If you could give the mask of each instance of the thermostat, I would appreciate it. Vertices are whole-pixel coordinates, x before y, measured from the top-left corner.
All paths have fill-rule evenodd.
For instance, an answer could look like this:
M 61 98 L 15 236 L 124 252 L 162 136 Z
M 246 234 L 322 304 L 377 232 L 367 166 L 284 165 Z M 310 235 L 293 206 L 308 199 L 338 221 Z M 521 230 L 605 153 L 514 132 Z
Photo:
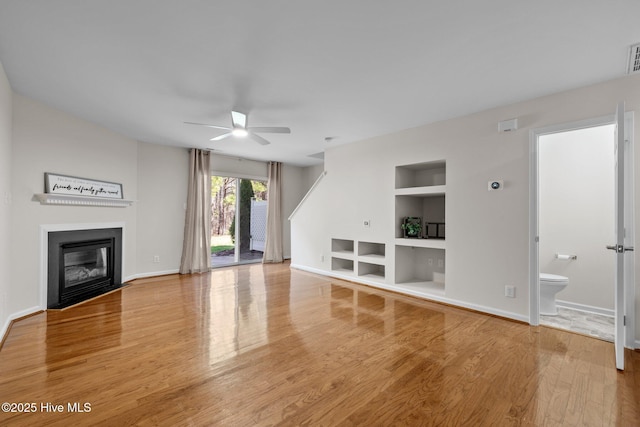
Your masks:
M 502 190 L 504 186 L 504 184 L 502 180 L 492 180 L 494 181 L 489 181 L 488 186 L 488 190 L 491 191 L 498 190 Z

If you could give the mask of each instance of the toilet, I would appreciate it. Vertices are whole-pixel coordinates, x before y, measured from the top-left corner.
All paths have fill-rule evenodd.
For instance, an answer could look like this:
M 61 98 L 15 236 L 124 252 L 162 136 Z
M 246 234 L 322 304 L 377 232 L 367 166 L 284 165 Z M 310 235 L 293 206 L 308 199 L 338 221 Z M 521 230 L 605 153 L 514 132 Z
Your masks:
M 567 277 L 553 274 L 544 273 L 540 273 L 540 315 L 557 315 L 556 301 L 555 298 L 557 293 L 563 290 L 567 286 L 569 281 Z

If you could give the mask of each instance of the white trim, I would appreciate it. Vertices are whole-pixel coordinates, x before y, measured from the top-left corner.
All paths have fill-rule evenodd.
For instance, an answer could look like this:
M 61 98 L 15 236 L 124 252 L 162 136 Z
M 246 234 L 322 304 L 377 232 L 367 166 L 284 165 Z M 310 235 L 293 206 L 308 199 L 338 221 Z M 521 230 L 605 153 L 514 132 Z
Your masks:
M 401 294 L 408 295 L 431 301 L 440 302 L 454 306 L 465 308 L 480 312 L 527 323 L 529 319 L 528 316 L 471 303 L 458 300 L 437 295 L 415 292 L 395 287 L 395 286 L 379 282 L 367 280 L 359 276 L 351 275 L 346 275 L 296 264 L 291 264 L 291 268 L 300 270 L 328 277 L 332 277 L 360 284 L 368 285 L 381 289 L 396 292 Z
M 562 307 L 583 312 L 605 316 L 613 318 L 615 313 L 615 311 L 611 309 L 608 309 L 587 305 L 560 300 L 556 300 L 556 304 L 558 307 Z
M 40 311 L 42 311 L 40 307 L 32 307 L 12 314 L 8 317 L 5 323 L 0 331 L 0 343 L 4 339 L 12 322 L 19 318 L 31 315 Z
M 142 273 L 138 273 L 127 277 L 122 280 L 123 284 L 137 279 L 153 277 L 177 274 L 179 273 L 179 268 L 174 270 L 169 270 L 152 272 Z
M 115 207 L 126 207 L 130 206 L 135 202 L 132 200 L 118 199 L 95 197 L 62 194 L 40 193 L 33 196 L 43 205 L 56 205 L 79 206 Z
M 626 322 L 627 320 L 625 343 L 628 347 L 633 348 L 634 344 L 636 329 L 636 317 L 635 306 L 636 302 L 635 281 L 635 252 L 631 252 L 625 261 L 625 285 L 627 285 L 625 292 L 625 299 L 626 305 L 625 310 Z M 634 164 L 635 166 L 634 114 L 633 110 L 625 113 L 625 131 L 626 143 L 628 140 L 627 155 L 625 169 L 626 176 L 625 181 L 625 189 L 628 199 L 634 200 L 635 191 Z M 625 241 L 625 246 L 635 246 L 635 202 L 633 203 L 627 203 L 625 215 L 629 218 L 627 225 Z
M 530 159 L 529 182 L 529 284 L 530 293 L 529 298 L 529 324 L 537 327 L 540 323 L 539 284 L 539 257 L 538 214 L 538 139 L 540 135 L 534 130 L 530 130 L 529 135 L 529 155 Z
M 210 171 L 212 177 L 216 176 L 217 177 L 227 177 L 237 179 L 241 179 L 257 181 L 264 182 L 268 181 L 268 177 L 264 176 L 256 175 L 250 175 L 239 173 L 228 172 L 214 171 Z
M 113 222 L 111 223 L 84 223 L 62 224 L 40 224 L 40 231 L 40 294 L 39 309 L 47 310 L 47 284 L 48 278 L 47 274 L 48 268 L 48 260 L 47 256 L 48 248 L 48 233 L 52 232 L 113 228 L 122 228 L 122 271 L 125 272 L 125 262 L 126 258 L 125 254 L 126 248 L 125 235 L 125 222 Z

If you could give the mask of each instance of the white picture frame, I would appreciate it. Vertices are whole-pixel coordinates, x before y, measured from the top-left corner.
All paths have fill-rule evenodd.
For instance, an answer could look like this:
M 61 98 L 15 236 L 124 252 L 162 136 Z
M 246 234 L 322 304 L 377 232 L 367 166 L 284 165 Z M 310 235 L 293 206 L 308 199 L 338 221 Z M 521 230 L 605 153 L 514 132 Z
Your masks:
M 110 182 L 83 178 L 46 172 L 45 175 L 45 193 L 52 194 L 59 194 L 112 199 L 123 199 L 123 193 L 122 184 Z

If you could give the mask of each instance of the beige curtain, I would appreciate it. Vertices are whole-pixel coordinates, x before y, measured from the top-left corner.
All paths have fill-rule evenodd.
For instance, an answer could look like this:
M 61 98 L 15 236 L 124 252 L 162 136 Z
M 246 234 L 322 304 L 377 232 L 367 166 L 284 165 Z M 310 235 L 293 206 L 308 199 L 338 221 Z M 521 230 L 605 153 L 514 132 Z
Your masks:
M 182 256 L 179 274 L 200 273 L 209 271 L 211 263 L 210 243 L 211 233 L 211 220 L 210 216 L 211 204 L 210 152 L 191 148 L 187 199 Z
M 268 177 L 267 190 L 268 200 L 267 204 L 266 235 L 265 248 L 263 258 L 263 263 L 281 263 L 283 259 L 282 217 L 281 200 L 281 173 L 282 165 L 278 162 L 269 162 L 268 169 Z

